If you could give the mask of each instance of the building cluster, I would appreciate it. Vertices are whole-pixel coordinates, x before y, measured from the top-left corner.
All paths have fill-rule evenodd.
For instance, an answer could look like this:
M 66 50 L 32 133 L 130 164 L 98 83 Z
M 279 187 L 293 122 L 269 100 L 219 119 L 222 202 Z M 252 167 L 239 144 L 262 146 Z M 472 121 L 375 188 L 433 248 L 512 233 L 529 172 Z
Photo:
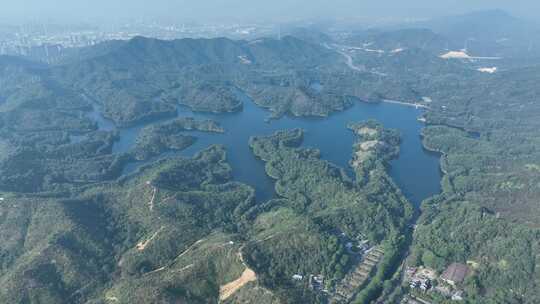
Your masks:
M 316 275 L 310 275 L 309 278 L 309 285 L 312 290 L 317 291 L 324 291 L 324 276 L 320 274 Z
M 303 280 L 304 276 L 299 274 L 294 274 L 292 277 L 293 280 L 295 281 L 299 281 Z
M 433 286 L 433 282 L 437 279 L 437 275 L 435 271 L 429 268 L 419 267 L 421 268 L 409 267 L 406 270 L 405 276 L 409 282 L 409 287 L 413 290 L 418 289 L 424 292 L 431 290 Z
M 432 286 L 431 280 L 429 279 L 418 279 L 410 282 L 410 288 L 413 289 L 418 288 L 424 292 L 429 290 Z
M 259 24 L 203 24 L 199 25 L 173 24 L 164 24 L 157 22 L 133 22 L 116 26 L 102 27 L 78 25 L 68 26 L 51 25 L 38 23 L 19 26 L 0 26 L 0 55 L 7 55 L 28 56 L 46 61 L 58 56 L 58 53 L 65 49 L 91 46 L 105 41 L 118 40 L 128 40 L 137 36 L 142 36 L 168 40 L 190 37 L 194 38 L 201 37 L 209 38 L 216 37 L 227 37 L 244 39 L 266 35 L 271 35 L 275 30 L 274 26 Z
M 341 243 L 343 244 L 348 253 L 354 255 L 361 256 L 369 252 L 373 248 L 370 244 L 370 242 L 365 235 L 360 234 L 354 237 L 349 237 L 343 232 L 336 234 Z
M 4 28 L 0 28 L 0 54 L 5 55 L 19 55 L 26 56 L 30 55 L 37 50 L 42 50 L 45 52 L 54 52 L 59 49 L 73 48 L 90 46 L 104 41 L 129 39 L 137 33 L 120 31 L 105 31 L 93 28 L 71 27 L 51 27 L 51 29 L 44 25 L 33 25 L 27 26 Z
M 350 302 L 361 286 L 369 279 L 373 272 L 373 270 L 383 257 L 384 253 L 383 249 L 377 246 L 372 246 L 365 236 L 361 234 L 351 238 L 341 231 L 336 231 L 336 235 L 340 243 L 347 251 L 349 257 L 353 260 L 352 265 L 352 269 L 341 280 L 331 287 L 327 286 L 324 275 L 320 274 L 314 274 L 306 275 L 296 274 L 292 275 L 292 281 L 299 282 L 307 278 L 308 286 L 311 290 L 325 294 L 328 298 L 330 303 L 339 303 Z
M 354 296 L 361 286 L 363 286 L 370 278 L 373 273 L 375 268 L 383 258 L 385 252 L 379 247 L 371 247 L 363 251 L 360 262 L 351 272 L 347 274 L 343 280 L 336 286 L 334 297 L 336 303 L 341 303 L 345 302 L 347 303 L 353 300 Z
M 470 274 L 470 269 L 468 265 L 459 263 L 453 263 L 447 267 L 443 273 L 439 276 L 435 270 L 423 267 L 409 267 L 405 269 L 404 279 L 409 285 L 412 294 L 414 294 L 413 298 L 418 299 L 420 297 L 426 296 L 429 298 L 430 293 L 437 293 L 450 299 L 456 301 L 462 301 L 464 293 L 461 287 L 466 278 Z M 415 303 L 415 299 L 411 299 L 411 303 Z

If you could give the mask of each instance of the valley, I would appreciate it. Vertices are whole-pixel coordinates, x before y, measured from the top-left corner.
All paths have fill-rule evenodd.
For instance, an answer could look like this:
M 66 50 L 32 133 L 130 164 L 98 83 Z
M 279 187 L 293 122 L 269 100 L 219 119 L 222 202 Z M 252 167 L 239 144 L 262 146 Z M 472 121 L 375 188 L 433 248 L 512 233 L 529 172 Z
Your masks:
M 540 143 L 539 62 L 517 45 L 493 44 L 491 35 L 469 42 L 467 56 L 443 56 L 458 50 L 461 33 L 437 23 L 421 23 L 427 28 L 371 29 L 322 33 L 310 28 L 283 37 L 234 40 L 226 38 L 161 40 L 143 37 L 74 50 L 65 61 L 48 64 L 27 59 L 0 55 L 0 299 L 2 303 L 330 303 L 449 303 L 456 297 L 467 303 L 536 303 L 540 297 L 539 247 Z M 497 11 L 458 18 L 458 23 L 477 19 L 485 15 L 522 30 L 522 23 Z M 497 69 L 483 70 L 478 58 L 497 58 Z

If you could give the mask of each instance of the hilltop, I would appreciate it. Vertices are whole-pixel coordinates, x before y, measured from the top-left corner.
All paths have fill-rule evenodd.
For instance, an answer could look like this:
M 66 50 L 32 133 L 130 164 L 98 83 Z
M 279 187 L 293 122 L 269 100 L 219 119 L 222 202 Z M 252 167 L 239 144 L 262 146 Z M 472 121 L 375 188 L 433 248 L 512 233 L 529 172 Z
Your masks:
M 142 37 L 99 45 L 76 51 L 60 65 L 48 66 L 20 58 L 0 56 L 0 280 L 0 303 L 249 303 L 256 299 L 264 303 L 324 303 L 329 299 L 366 303 L 377 301 L 392 303 L 413 295 L 437 303 L 448 303 L 448 296 L 434 289 L 424 293 L 402 279 L 401 272 L 409 267 L 429 270 L 437 276 L 454 263 L 472 265 L 467 278 L 450 288 L 461 293 L 466 303 L 536 303 L 539 298 L 539 241 L 540 213 L 536 205 L 540 194 L 539 64 L 527 53 L 536 54 L 534 28 L 496 10 L 419 24 L 417 28 L 368 30 L 334 36 L 302 30 L 280 39 L 232 40 L 224 38 L 165 41 Z M 328 116 L 361 101 L 380 102 L 397 99 L 401 104 L 422 106 L 424 148 L 441 154 L 442 193 L 423 202 L 417 223 L 413 208 L 389 176 L 390 160 L 399 157 L 400 135 L 373 121 L 349 123 L 355 142 L 351 149 L 351 173 L 321 158 L 320 150 L 303 146 L 303 130 L 284 130 L 271 134 L 255 134 L 249 143 L 252 156 L 259 158 L 276 191 L 276 198 L 259 202 L 254 189 L 235 180 L 225 149 L 215 144 L 189 158 L 166 153 L 186 149 L 197 141 L 198 132 L 228 132 L 214 121 L 189 118 L 175 119 L 179 106 L 234 118 L 229 112 L 242 111 L 247 101 L 269 110 L 269 116 Z M 135 136 L 131 150 L 113 154 L 122 127 L 139 126 L 142 121 L 150 124 Z M 504 57 L 493 67 L 474 60 L 483 55 Z M 125 174 L 128 164 L 146 160 L 138 169 Z M 440 56 L 452 51 L 465 58 L 445 59 Z M 474 36 L 464 51 L 460 51 L 464 40 Z

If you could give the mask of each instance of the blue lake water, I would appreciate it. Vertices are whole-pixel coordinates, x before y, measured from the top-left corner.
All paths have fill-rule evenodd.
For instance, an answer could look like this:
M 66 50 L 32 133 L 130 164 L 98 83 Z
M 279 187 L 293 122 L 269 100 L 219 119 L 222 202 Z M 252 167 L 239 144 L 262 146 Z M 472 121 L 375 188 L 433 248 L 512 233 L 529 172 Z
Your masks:
M 255 157 L 248 146 L 248 141 L 251 136 L 262 135 L 269 135 L 279 130 L 301 128 L 305 130 L 303 146 L 320 149 L 322 158 L 342 167 L 351 173 L 350 163 L 354 134 L 346 128 L 348 123 L 374 119 L 380 122 L 387 128 L 399 129 L 402 136 L 400 156 L 390 163 L 390 174 L 407 198 L 416 206 L 423 200 L 440 192 L 440 182 L 439 155 L 423 149 L 420 133 L 423 126 L 416 118 L 421 115 L 421 110 L 406 106 L 383 103 L 374 104 L 358 102 L 346 111 L 336 113 L 326 118 L 309 118 L 285 117 L 267 122 L 270 112 L 255 105 L 250 101 L 244 101 L 244 107 L 242 112 L 220 114 L 193 112 L 185 107 L 179 107 L 179 117 L 194 117 L 198 119 L 211 119 L 220 123 L 225 129 L 225 134 L 197 132 L 186 132 L 195 135 L 198 139 L 194 145 L 179 153 L 184 156 L 191 156 L 214 143 L 226 146 L 228 160 L 233 169 L 234 179 L 255 187 L 259 202 L 274 197 L 274 181 L 266 175 L 263 162 Z M 133 146 L 138 132 L 144 125 L 120 129 L 120 139 L 113 148 L 114 153 L 126 152 Z M 97 121 L 101 129 L 112 129 L 111 123 L 99 117 L 91 117 Z M 141 163 L 131 163 L 125 168 L 125 173 L 133 172 Z

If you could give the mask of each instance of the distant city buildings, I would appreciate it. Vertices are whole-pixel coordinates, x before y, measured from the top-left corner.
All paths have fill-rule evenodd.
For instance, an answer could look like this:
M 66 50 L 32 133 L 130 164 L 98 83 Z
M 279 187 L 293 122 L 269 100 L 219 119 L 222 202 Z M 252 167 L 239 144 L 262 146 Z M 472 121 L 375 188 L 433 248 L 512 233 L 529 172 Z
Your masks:
M 49 63 L 54 63 L 58 61 L 64 56 L 65 50 L 90 46 L 106 41 L 117 40 L 128 40 L 138 36 L 142 36 L 166 40 L 185 38 L 201 38 L 226 37 L 238 39 L 247 39 L 256 37 L 273 35 L 276 30 L 274 25 L 215 24 L 190 25 L 182 24 L 163 24 L 156 22 L 135 22 L 111 27 L 102 27 L 78 25 L 66 26 L 39 24 L 32 24 L 21 26 L 0 26 L 0 55 L 26 56 L 33 59 Z

